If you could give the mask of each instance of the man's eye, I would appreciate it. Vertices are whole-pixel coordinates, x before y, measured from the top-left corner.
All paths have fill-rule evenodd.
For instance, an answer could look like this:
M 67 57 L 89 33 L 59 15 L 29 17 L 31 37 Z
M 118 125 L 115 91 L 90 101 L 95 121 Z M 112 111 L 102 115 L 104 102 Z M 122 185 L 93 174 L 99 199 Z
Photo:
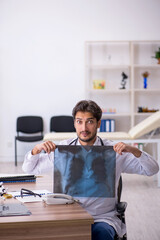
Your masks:
M 93 124 L 93 120 L 89 120 L 88 122 L 89 124 Z
M 77 119 L 77 123 L 80 124 L 83 122 L 79 120 L 78 121 Z

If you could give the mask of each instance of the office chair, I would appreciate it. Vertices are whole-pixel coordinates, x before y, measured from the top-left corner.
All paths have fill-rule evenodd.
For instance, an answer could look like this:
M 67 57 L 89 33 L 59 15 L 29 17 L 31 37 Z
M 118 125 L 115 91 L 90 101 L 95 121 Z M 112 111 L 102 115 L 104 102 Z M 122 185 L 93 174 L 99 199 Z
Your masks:
M 22 116 L 17 118 L 16 126 L 17 136 L 15 136 L 15 166 L 17 166 L 17 140 L 23 142 L 34 142 L 39 141 L 43 139 L 43 121 L 42 117 L 38 116 Z M 20 133 L 24 134 L 20 136 Z M 37 134 L 38 133 L 40 134 Z
M 51 117 L 50 122 L 50 132 L 74 132 L 76 131 L 74 127 L 74 121 L 72 116 L 68 116 L 62 115 L 60 116 L 55 116 Z
M 118 201 L 116 207 L 116 211 L 117 209 L 118 216 L 122 222 L 122 223 L 126 224 L 125 219 L 125 212 L 127 205 L 127 203 L 125 202 L 121 202 L 122 185 L 122 177 L 121 175 L 119 182 L 117 193 Z M 127 240 L 127 234 L 123 234 L 125 235 L 121 238 L 117 235 L 116 234 L 115 240 Z

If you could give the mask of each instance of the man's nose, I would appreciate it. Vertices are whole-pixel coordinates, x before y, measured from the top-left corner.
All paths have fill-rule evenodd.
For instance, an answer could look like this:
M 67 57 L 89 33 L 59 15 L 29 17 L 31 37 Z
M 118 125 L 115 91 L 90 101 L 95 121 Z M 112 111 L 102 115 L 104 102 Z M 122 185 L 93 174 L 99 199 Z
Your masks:
M 82 130 L 85 131 L 87 128 L 87 122 L 83 122 L 82 126 Z

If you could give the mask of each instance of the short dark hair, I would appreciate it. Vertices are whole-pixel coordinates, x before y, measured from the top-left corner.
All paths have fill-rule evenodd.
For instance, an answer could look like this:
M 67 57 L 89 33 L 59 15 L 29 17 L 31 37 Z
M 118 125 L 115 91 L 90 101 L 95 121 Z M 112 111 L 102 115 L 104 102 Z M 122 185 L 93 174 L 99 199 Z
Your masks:
M 89 112 L 93 114 L 93 115 L 96 119 L 98 121 L 100 120 L 102 115 L 102 111 L 101 109 L 94 101 L 90 100 L 81 100 L 83 101 L 79 101 L 73 109 L 72 114 L 74 120 L 75 118 L 75 117 L 77 113 L 77 112 L 81 111 L 82 112 Z

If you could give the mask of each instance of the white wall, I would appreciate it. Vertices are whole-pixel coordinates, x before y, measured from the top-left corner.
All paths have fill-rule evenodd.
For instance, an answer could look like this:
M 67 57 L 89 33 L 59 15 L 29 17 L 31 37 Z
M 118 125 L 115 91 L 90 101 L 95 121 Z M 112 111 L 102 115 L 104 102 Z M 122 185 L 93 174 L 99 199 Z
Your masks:
M 0 0 L 0 105 L 1 109 L 0 124 L 0 161 L 14 161 L 14 137 L 16 133 L 16 118 L 21 115 L 40 115 L 44 118 L 45 132 L 49 131 L 49 120 L 52 115 L 63 114 L 71 114 L 72 109 L 77 101 L 85 98 L 85 74 L 84 61 L 85 57 L 84 46 L 85 41 L 92 40 L 160 40 L 160 33 L 159 29 L 160 17 L 160 0 L 62 0 Z M 22 155 L 33 146 L 29 145 L 24 147 L 25 144 L 18 143 L 18 153 Z

